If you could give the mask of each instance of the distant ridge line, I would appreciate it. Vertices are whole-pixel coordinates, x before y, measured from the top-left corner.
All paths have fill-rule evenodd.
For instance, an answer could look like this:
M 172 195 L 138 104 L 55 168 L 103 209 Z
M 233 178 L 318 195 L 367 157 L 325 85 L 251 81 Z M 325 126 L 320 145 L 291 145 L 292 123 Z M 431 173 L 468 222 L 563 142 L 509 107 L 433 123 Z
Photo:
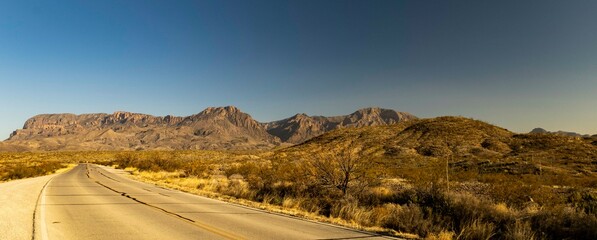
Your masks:
M 21 129 L 15 130 L 6 141 L 2 142 L 0 149 L 37 150 L 128 150 L 161 149 L 231 149 L 235 150 L 268 149 L 278 146 L 297 144 L 329 131 L 341 128 L 386 125 L 416 119 L 413 114 L 375 107 L 360 109 L 347 115 L 329 117 L 300 114 L 281 120 L 263 123 L 256 121 L 248 114 L 233 106 L 209 107 L 196 114 L 182 117 L 167 115 L 162 117 L 147 114 L 118 111 L 111 114 L 106 113 L 74 114 L 69 113 L 55 114 L 39 114 L 27 120 Z

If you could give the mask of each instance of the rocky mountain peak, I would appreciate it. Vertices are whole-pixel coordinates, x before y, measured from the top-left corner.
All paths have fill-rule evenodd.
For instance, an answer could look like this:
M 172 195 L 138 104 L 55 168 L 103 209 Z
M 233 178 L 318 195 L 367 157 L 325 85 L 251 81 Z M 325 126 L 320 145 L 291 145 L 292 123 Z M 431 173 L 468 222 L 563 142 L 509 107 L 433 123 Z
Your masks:
M 377 107 L 370 107 L 358 110 L 353 113 L 349 115 L 341 122 L 340 122 L 338 127 L 351 127 L 372 126 L 394 124 L 403 121 L 409 120 L 416 119 L 416 117 L 408 113 L 403 112 L 399 112 L 389 109 L 385 109 Z
M 365 108 L 357 110 L 357 111 L 350 115 L 356 115 L 362 117 L 373 116 L 382 118 L 387 124 L 387 121 L 392 120 L 396 122 L 404 118 L 408 120 L 416 119 L 417 118 L 413 115 L 408 113 L 402 112 L 398 112 L 391 109 L 387 109 L 376 107 L 368 107 L 370 108 Z
M 384 125 L 392 124 L 409 120 L 416 119 L 416 117 L 408 113 L 402 112 L 397 112 L 393 110 L 376 107 L 370 107 L 358 110 L 348 115 L 330 117 L 318 116 L 311 117 L 305 114 L 297 114 L 290 118 L 265 124 L 267 131 L 271 134 L 278 137 L 286 142 L 293 143 L 300 143 L 326 132 L 339 128 Z
M 535 128 L 529 133 L 548 133 L 548 131 L 542 128 Z
M 312 117 L 311 117 L 304 113 L 300 113 L 295 115 L 288 119 L 291 121 L 308 121 L 312 120 Z
M 206 115 L 217 115 L 228 116 L 242 113 L 239 109 L 234 106 L 227 106 L 223 107 L 209 107 L 207 108 L 199 114 Z
M 115 122 L 126 121 L 132 118 L 136 115 L 130 112 L 120 111 L 118 111 L 106 117 L 106 119 L 113 120 L 112 122 Z
M 202 121 L 206 120 L 213 121 L 220 121 L 224 120 L 229 122 L 237 126 L 252 128 L 259 128 L 262 126 L 248 114 L 243 112 L 237 108 L 233 106 L 227 106 L 225 107 L 209 107 L 197 114 L 189 118 L 187 122 Z
M 359 109 L 353 113 L 357 114 L 373 114 L 380 113 L 382 110 L 382 108 L 376 107 L 369 107 L 365 108 Z

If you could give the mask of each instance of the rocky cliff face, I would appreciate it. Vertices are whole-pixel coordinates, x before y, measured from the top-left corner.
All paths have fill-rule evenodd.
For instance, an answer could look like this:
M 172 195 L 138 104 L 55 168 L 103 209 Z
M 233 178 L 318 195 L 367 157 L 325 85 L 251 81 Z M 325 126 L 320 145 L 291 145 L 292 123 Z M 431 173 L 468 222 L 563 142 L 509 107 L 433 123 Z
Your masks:
M 156 117 L 150 115 L 126 112 L 116 112 L 112 114 L 84 114 L 80 115 L 68 114 L 44 114 L 35 116 L 27 120 L 21 130 L 17 130 L 10 136 L 9 140 L 26 140 L 38 137 L 52 137 L 56 136 L 78 134 L 96 130 L 108 129 L 119 130 L 135 127 L 166 127 L 175 125 L 182 121 L 183 117 L 174 117 L 170 116 L 162 117 Z
M 416 117 L 408 113 L 394 111 L 394 110 L 378 108 L 365 108 L 348 115 L 331 117 L 316 116 L 312 117 L 304 114 L 298 114 L 290 118 L 265 124 L 267 131 L 271 134 L 280 138 L 282 141 L 295 144 L 303 142 L 311 138 L 332 130 L 340 128 L 386 125 L 416 119 Z
M 167 116 L 163 117 L 137 113 L 123 112 L 75 115 L 71 114 L 44 114 L 33 117 L 25 122 L 23 129 L 17 130 L 4 142 L 6 146 L 17 146 L 33 150 L 120 150 L 155 149 L 265 149 L 274 147 L 284 143 L 299 143 L 337 128 L 383 125 L 391 124 L 416 118 L 409 114 L 386 109 L 374 108 L 362 109 L 346 116 L 326 117 L 311 117 L 304 114 L 298 114 L 290 118 L 270 123 L 259 123 L 249 115 L 232 106 L 225 107 L 210 107 L 195 115 L 184 117 Z
M 279 139 L 267 133 L 263 126 L 247 114 L 234 107 L 228 107 L 208 108 L 198 114 L 186 117 L 176 117 L 172 116 L 158 117 L 144 114 L 125 112 L 116 112 L 112 114 L 85 114 L 81 115 L 67 114 L 50 114 L 38 115 L 26 121 L 23 129 L 15 131 L 6 142 L 11 144 L 26 145 L 30 148 L 42 150 L 112 150 L 135 149 L 249 149 L 270 148 L 281 144 Z

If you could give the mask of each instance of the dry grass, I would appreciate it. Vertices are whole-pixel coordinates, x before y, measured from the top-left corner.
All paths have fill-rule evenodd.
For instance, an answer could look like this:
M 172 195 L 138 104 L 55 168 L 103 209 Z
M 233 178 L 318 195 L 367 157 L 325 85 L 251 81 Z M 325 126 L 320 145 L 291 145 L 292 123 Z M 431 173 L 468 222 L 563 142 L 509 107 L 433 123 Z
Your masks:
M 46 175 L 64 171 L 73 167 L 74 167 L 73 163 L 78 162 L 73 159 L 87 155 L 83 153 L 0 153 L 0 181 L 8 181 L 18 179 L 27 178 Z
M 429 235 L 424 239 L 429 240 L 451 240 L 453 239 L 455 234 L 453 232 L 447 231 L 441 231 L 440 233 L 436 234 L 431 234 Z
M 554 239 L 562 235 L 561 224 L 572 224 L 564 233 L 571 237 L 579 238 L 591 233 L 590 225 L 595 217 L 597 206 L 595 190 L 591 182 L 592 175 L 569 175 L 565 172 L 515 172 L 485 171 L 480 168 L 465 168 L 450 164 L 450 192 L 447 191 L 445 177 L 445 160 L 424 157 L 422 161 L 405 161 L 398 164 L 393 160 L 381 158 L 367 160 L 366 168 L 358 170 L 366 173 L 346 186 L 353 186 L 344 193 L 340 188 L 318 179 L 318 171 L 308 170 L 318 166 L 309 162 L 313 157 L 300 157 L 298 152 L 289 153 L 284 150 L 279 152 L 232 153 L 228 152 L 130 152 L 117 155 L 112 163 L 121 167 L 136 167 L 134 173 L 137 178 L 186 191 L 272 211 L 364 229 L 407 236 L 434 239 Z M 574 224 L 572 219 L 581 220 L 584 224 Z M 339 169 L 346 165 L 329 164 Z M 490 163 L 479 162 L 483 166 L 500 163 Z M 515 164 L 506 164 L 507 168 L 519 166 Z M 334 169 L 320 168 L 328 173 Z M 551 224 L 538 225 L 541 220 Z M 557 210 L 567 206 L 567 211 Z M 370 151 L 370 156 L 375 155 L 375 151 Z M 558 222 L 553 219 L 568 219 Z

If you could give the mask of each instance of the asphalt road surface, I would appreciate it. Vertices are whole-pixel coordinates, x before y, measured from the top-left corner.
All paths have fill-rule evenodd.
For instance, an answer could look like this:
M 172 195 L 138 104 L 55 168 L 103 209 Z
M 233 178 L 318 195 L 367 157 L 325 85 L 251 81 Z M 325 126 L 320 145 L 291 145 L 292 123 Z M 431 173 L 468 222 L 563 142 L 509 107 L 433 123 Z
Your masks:
M 215 200 L 132 180 L 126 177 L 122 171 L 91 164 L 80 164 L 72 170 L 62 174 L 15 181 L 0 184 L 0 239 L 118 239 L 284 239 L 393 239 L 389 237 L 349 229 L 328 224 L 312 222 Z

